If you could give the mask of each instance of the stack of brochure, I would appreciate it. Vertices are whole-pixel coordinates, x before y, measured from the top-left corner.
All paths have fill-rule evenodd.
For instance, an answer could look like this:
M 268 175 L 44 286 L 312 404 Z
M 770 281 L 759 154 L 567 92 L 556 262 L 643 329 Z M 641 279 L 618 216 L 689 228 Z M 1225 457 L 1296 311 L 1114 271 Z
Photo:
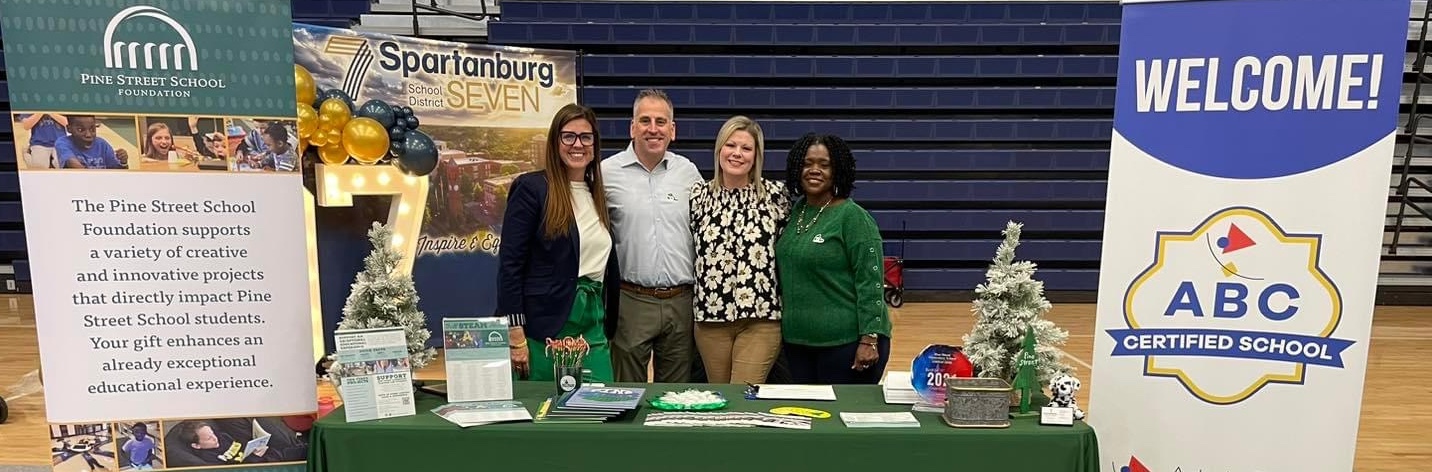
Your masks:
M 920 427 L 919 421 L 909 412 L 856 413 L 852 412 L 840 412 L 840 418 L 848 428 L 874 428 L 897 427 Z
M 435 414 L 463 428 L 474 426 L 517 421 L 529 421 L 533 419 L 531 415 L 520 401 L 487 401 L 479 402 L 450 403 L 431 410 Z
M 918 412 L 943 413 L 944 405 L 925 402 L 915 389 L 912 383 L 912 373 L 908 371 L 888 371 L 881 383 L 885 402 L 889 404 L 908 404 L 913 405 L 911 410 Z
M 888 371 L 882 382 L 882 390 L 886 404 L 915 404 L 921 402 L 921 398 L 914 388 L 912 382 L 912 373 L 908 371 Z
M 645 392 L 645 388 L 613 387 L 585 385 L 569 393 L 546 400 L 539 408 L 534 421 L 552 423 L 599 423 L 621 417 L 639 408 L 640 402 Z

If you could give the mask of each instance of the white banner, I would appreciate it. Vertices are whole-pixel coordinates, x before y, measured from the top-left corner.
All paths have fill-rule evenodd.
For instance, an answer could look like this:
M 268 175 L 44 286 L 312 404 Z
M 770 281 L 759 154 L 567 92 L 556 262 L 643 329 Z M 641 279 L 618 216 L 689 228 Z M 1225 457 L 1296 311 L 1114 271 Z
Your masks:
M 14 133 L 50 441 L 44 444 L 56 470 L 122 470 L 224 466 L 276 466 L 294 471 L 307 460 L 306 434 L 317 407 L 309 255 L 310 226 L 298 147 L 290 5 L 287 0 L 58 0 L 52 1 L 0 0 L 8 90 L 13 111 L 5 129 Z
M 1101 269 L 1089 422 L 1098 430 L 1102 462 L 1115 472 L 1228 471 L 1288 472 L 1352 470 L 1394 143 L 1409 3 L 1405 0 L 1224 0 L 1126 3 L 1122 26 L 1119 77 Z
M 296 174 L 243 175 L 220 173 L 181 176 L 160 173 L 35 171 L 22 174 L 26 215 L 44 215 L 42 224 L 28 224 L 35 298 L 48 416 L 53 423 L 77 424 L 118 419 L 210 418 L 236 415 L 279 416 L 314 410 L 316 391 L 309 312 L 308 277 L 301 188 Z

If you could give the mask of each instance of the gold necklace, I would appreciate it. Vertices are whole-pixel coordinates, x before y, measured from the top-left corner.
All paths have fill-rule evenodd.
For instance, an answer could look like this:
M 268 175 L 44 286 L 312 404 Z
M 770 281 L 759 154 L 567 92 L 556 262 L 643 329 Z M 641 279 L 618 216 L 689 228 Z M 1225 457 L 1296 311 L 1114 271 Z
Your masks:
M 801 215 L 797 218 L 796 229 L 797 234 L 802 234 L 809 230 L 816 222 L 826 208 L 834 198 L 830 198 L 822 205 L 816 215 L 810 221 L 803 225 L 802 226 L 802 221 L 809 207 L 809 206 L 802 208 Z

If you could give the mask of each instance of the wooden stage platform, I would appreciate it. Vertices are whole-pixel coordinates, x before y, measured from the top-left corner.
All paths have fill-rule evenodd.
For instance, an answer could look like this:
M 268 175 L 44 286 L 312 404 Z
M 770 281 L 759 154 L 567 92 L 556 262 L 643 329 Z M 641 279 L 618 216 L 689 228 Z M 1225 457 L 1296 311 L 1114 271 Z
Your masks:
M 1379 307 L 1375 315 L 1357 451 L 1357 472 L 1383 471 L 1423 472 L 1432 459 L 1432 410 L 1420 407 L 1420 399 L 1432 397 L 1432 369 L 1427 368 L 1427 358 L 1417 353 L 1432 348 L 1432 307 Z M 892 348 L 892 369 L 908 370 L 909 359 L 930 343 L 957 344 L 974 323 L 968 303 L 911 303 L 894 311 L 895 333 Z M 32 299 L 28 296 L 0 296 L 0 394 L 8 395 L 8 388 L 39 366 Z M 0 465 L 50 465 L 49 442 L 43 407 L 43 395 L 36 393 L 12 402 L 10 422 L 0 426 Z M 1089 374 L 1093 337 L 1094 306 L 1090 304 L 1056 304 L 1050 318 L 1071 333 L 1065 350 L 1084 384 L 1079 403 L 1088 411 L 1088 393 L 1093 387 Z M 421 378 L 436 379 L 443 377 L 440 361 L 418 373 Z M 320 389 L 320 395 L 331 394 L 329 389 Z

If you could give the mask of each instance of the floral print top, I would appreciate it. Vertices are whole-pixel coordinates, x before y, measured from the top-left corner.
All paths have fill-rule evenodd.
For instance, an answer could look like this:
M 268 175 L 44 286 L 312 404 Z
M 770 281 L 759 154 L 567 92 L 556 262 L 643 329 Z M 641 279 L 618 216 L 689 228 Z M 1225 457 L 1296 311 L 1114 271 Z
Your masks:
M 792 201 L 783 182 L 763 178 L 764 195 L 759 195 L 754 185 L 741 188 L 713 190 L 709 181 L 696 183 L 691 189 L 690 220 L 695 248 L 695 267 L 696 273 L 694 314 L 696 322 L 726 322 L 747 319 L 781 320 L 781 310 L 775 260 L 775 243 L 789 216 Z

